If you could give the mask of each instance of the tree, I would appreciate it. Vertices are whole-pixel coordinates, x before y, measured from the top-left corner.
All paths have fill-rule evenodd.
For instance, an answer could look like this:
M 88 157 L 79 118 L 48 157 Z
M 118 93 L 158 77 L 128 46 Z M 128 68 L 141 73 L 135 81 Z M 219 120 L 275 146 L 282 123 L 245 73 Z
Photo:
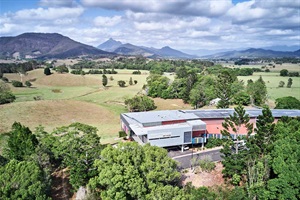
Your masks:
M 253 81 L 248 81 L 247 90 L 248 94 L 251 96 L 252 102 L 256 105 L 260 106 L 260 105 L 264 104 L 267 98 L 267 90 L 266 85 L 264 81 L 261 76 L 260 76 L 258 80 L 256 80 L 253 84 Z
M 134 84 L 137 84 L 139 82 L 136 80 L 134 80 Z
M 23 83 L 19 81 L 13 80 L 12 81 L 12 85 L 15 87 L 23 87 Z
M 26 81 L 25 84 L 27 87 L 31 87 L 32 85 L 30 81 Z
M 120 81 L 119 79 L 118 84 L 120 87 L 125 87 L 126 83 L 125 81 L 121 80 Z
M 278 87 L 284 87 L 285 83 L 284 81 L 280 81 Z
M 129 80 L 129 85 L 133 85 L 133 81 L 131 76 Z
M 14 101 L 15 101 L 16 97 L 12 94 L 9 87 L 6 83 L 0 82 L 0 104 L 10 103 Z
M 273 177 L 268 181 L 267 186 L 269 193 L 269 199 L 300 199 L 300 183 L 299 181 L 300 173 L 299 169 L 300 165 L 300 121 L 296 119 L 290 119 L 286 121 L 281 121 L 276 124 L 275 132 L 275 138 L 277 139 L 273 144 L 273 149 L 271 153 L 272 159 L 271 165 Z
M 58 73 L 69 73 L 69 69 L 65 66 L 67 65 L 63 65 L 59 66 L 55 68 Z
M 233 115 L 230 115 L 229 118 L 225 118 L 225 120 L 222 124 L 222 125 L 224 129 L 220 131 L 223 136 L 231 137 L 232 132 L 234 134 L 235 134 L 236 143 L 235 145 L 235 150 L 237 155 L 238 153 L 238 144 L 239 140 L 238 139 L 238 135 L 240 134 L 240 130 L 243 126 L 244 127 L 247 129 L 249 136 L 253 131 L 253 125 L 254 124 L 250 123 L 250 118 L 249 116 L 244 109 L 242 105 L 238 105 L 238 106 L 234 108 L 234 112 Z
M 163 193 L 157 191 L 160 190 L 169 190 L 171 186 L 177 186 L 181 174 L 177 170 L 177 166 L 176 161 L 167 156 L 167 150 L 147 144 L 142 146 L 134 142 L 129 143 L 119 143 L 117 147 L 107 146 L 101 153 L 101 159 L 95 161 L 95 166 L 97 169 L 97 176 L 89 180 L 89 185 L 92 190 L 96 192 L 101 192 L 101 199 L 146 199 L 145 197 L 150 194 L 152 198 L 156 190 L 158 196 L 163 195 Z M 176 187 L 174 192 L 173 187 L 171 194 L 177 194 Z
M 51 199 L 48 197 L 50 185 L 45 181 L 44 177 L 43 172 L 38 165 L 34 162 L 23 161 L 19 162 L 13 159 L 3 167 L 0 167 L 0 193 L 1 199 Z
M 125 104 L 130 112 L 134 112 L 145 111 L 154 110 L 156 107 L 154 101 L 148 97 L 144 95 L 137 95 L 132 98 L 129 98 L 125 100 Z
M 232 83 L 237 80 L 237 78 L 234 74 L 230 74 L 229 71 L 225 70 L 224 70 L 218 75 L 217 82 L 215 87 L 216 89 L 217 97 L 221 99 L 218 104 L 217 107 L 220 108 L 228 108 L 230 104 L 230 101 L 234 94 L 231 87 Z
M 280 72 L 280 76 L 288 76 L 288 70 L 286 69 L 282 69 Z
M 36 137 L 31 131 L 28 127 L 21 125 L 21 123 L 15 122 L 12 126 L 12 130 L 10 133 L 9 138 L 7 143 L 8 147 L 5 151 L 7 158 L 11 159 L 15 159 L 21 161 L 25 160 L 35 152 L 35 148 L 37 147 L 38 143 L 38 141 Z
M 277 98 L 275 102 L 276 106 L 275 109 L 300 109 L 300 101 L 294 97 L 290 96 L 287 97 Z
M 108 81 L 107 76 L 103 74 L 102 77 L 102 85 L 105 87 L 107 85 Z
M 288 79 L 287 88 L 291 88 L 292 84 L 293 83 L 292 78 L 290 78 Z
M 81 186 L 85 186 L 88 182 L 91 177 L 94 177 L 96 172 L 93 166 L 94 160 L 100 158 L 100 153 L 103 147 L 100 143 L 100 138 L 97 134 L 97 128 L 87 125 L 79 123 L 74 123 L 70 125 L 57 128 L 52 134 L 52 138 L 48 141 L 52 141 L 51 149 L 54 154 L 56 159 L 62 160 L 62 167 L 69 167 L 70 171 L 70 182 L 73 188 L 77 189 Z
M 251 103 L 251 99 L 249 94 L 248 93 L 244 91 L 239 91 L 241 92 L 236 93 L 233 98 L 232 103 L 236 104 L 237 105 L 241 104 L 242 105 L 246 106 L 250 104 Z
M 47 68 L 44 68 L 44 74 L 48 76 L 49 75 L 51 75 L 51 72 L 49 67 L 45 67 Z

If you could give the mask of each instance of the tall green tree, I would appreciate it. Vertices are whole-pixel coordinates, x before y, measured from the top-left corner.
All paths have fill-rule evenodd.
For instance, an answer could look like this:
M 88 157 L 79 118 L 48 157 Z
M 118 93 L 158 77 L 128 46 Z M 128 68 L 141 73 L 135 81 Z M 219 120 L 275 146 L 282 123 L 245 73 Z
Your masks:
M 15 122 L 12 126 L 12 130 L 9 134 L 7 149 L 5 149 L 5 154 L 7 158 L 11 159 L 15 159 L 21 161 L 25 160 L 35 152 L 35 148 L 37 147 L 38 143 L 38 141 L 36 137 L 31 131 L 28 127 L 21 125 L 21 123 Z
M 129 85 L 133 85 L 133 81 L 131 76 L 129 80 Z
M 14 199 L 48 199 L 50 200 L 49 195 L 49 191 L 50 185 L 44 179 L 43 171 L 39 168 L 41 167 L 34 162 L 24 161 L 19 162 L 13 159 L 3 167 L 0 167 L 0 195 L 1 199 L 7 200 Z
M 44 74 L 48 76 L 49 75 L 51 75 L 51 72 L 49 67 L 45 67 L 47 68 L 44 68 Z
M 250 118 L 248 114 L 246 114 L 246 112 L 243 106 L 242 105 L 238 105 L 238 106 L 234 108 L 234 112 L 233 115 L 230 115 L 229 118 L 225 118 L 225 120 L 222 124 L 222 125 L 224 129 L 220 131 L 222 135 L 231 138 L 231 134 L 235 134 L 234 139 L 236 139 L 235 150 L 236 150 L 236 154 L 238 154 L 238 144 L 239 140 L 238 139 L 238 135 L 240 134 L 240 130 L 243 126 L 244 127 L 247 129 L 249 136 L 253 131 L 253 125 L 254 124 L 250 123 Z
M 103 74 L 102 77 L 102 85 L 105 87 L 107 85 L 108 81 L 107 76 Z
M 248 81 L 247 90 L 248 93 L 251 97 L 252 103 L 259 106 L 264 104 L 267 99 L 267 90 L 266 85 L 264 81 L 260 75 L 259 79 L 254 82 L 252 81 Z
M 291 87 L 293 83 L 293 82 L 292 78 L 290 78 L 288 79 L 287 88 L 291 88 Z
M 146 111 L 153 110 L 156 108 L 154 101 L 150 98 L 144 95 L 137 95 L 132 98 L 129 98 L 125 100 L 125 104 L 129 111 L 132 112 Z
M 221 99 L 218 104 L 217 107 L 220 108 L 229 108 L 230 102 L 234 94 L 231 87 L 233 83 L 234 82 L 238 79 L 237 78 L 235 74 L 231 74 L 228 70 L 224 70 L 220 73 L 219 73 L 216 84 L 216 91 L 217 97 Z
M 102 199 L 146 199 L 147 195 L 151 197 L 164 195 L 157 190 L 162 190 L 169 191 L 170 187 L 177 185 L 181 174 L 177 170 L 177 166 L 176 162 L 167 156 L 167 150 L 147 144 L 145 146 L 141 146 L 133 142 L 131 143 L 119 143 L 117 147 L 107 146 L 101 153 L 101 159 L 95 160 L 95 166 L 97 169 L 97 177 L 90 179 L 89 184 L 94 191 L 100 191 Z M 177 194 L 177 189 L 172 189 L 171 194 Z M 153 191 L 158 191 L 155 195 Z
M 300 109 L 300 101 L 294 97 L 290 96 L 286 96 L 288 97 L 277 98 L 275 101 L 276 106 L 275 109 Z

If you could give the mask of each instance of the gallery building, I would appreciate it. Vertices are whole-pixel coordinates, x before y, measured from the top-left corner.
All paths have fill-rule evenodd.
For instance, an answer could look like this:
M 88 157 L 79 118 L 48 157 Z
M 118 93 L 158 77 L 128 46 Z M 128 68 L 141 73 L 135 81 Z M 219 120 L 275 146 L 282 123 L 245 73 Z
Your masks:
M 221 130 L 223 129 L 222 124 L 225 118 L 227 118 L 234 113 L 234 109 L 212 109 L 210 110 L 165 110 L 161 111 L 139 112 L 125 113 L 121 114 L 121 129 L 126 132 L 127 136 L 132 139 L 141 144 L 150 143 L 150 144 L 162 147 L 181 146 L 183 150 L 184 145 L 195 144 L 205 144 L 208 138 L 222 138 Z M 272 109 L 272 114 L 276 121 L 283 116 L 296 117 L 300 117 L 300 110 L 294 110 Z M 250 118 L 250 123 L 253 123 L 255 128 L 257 117 L 262 114 L 262 110 L 258 109 L 245 110 Z M 247 131 L 245 127 L 241 127 L 238 135 L 246 135 Z M 233 138 L 236 135 L 232 134 Z

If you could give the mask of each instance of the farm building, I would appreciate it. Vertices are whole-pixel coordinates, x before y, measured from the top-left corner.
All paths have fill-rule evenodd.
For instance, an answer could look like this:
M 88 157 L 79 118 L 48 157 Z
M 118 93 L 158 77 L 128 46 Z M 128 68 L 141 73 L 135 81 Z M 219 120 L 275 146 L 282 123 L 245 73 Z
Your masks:
M 149 143 L 152 145 L 163 147 L 178 146 L 182 146 L 182 149 L 185 145 L 194 144 L 202 144 L 206 143 L 207 138 L 222 138 L 221 131 L 223 129 L 222 122 L 228 117 L 234 113 L 234 109 L 213 109 L 211 110 L 166 110 L 162 111 L 140 112 L 125 113 L 121 114 L 121 127 L 123 131 L 125 131 L 128 136 L 141 144 Z M 300 110 L 287 110 L 276 109 L 272 110 L 272 113 L 276 121 L 283 116 L 300 117 Z M 249 114 L 250 120 L 255 126 L 257 117 L 262 114 L 262 110 L 258 109 L 254 109 L 250 110 L 246 110 L 246 114 Z M 245 127 L 241 127 L 240 131 L 240 135 L 244 135 L 248 132 Z M 233 137 L 236 135 L 230 135 Z

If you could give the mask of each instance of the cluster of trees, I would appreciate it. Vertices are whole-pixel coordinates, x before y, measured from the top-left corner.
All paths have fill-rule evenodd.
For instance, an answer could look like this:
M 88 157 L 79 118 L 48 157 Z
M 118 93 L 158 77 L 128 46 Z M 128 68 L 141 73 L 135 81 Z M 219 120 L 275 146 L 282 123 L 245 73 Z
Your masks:
M 299 169 L 300 157 L 299 145 L 300 133 L 300 120 L 286 117 L 284 117 L 275 125 L 274 118 L 269 108 L 264 108 L 256 123 L 255 135 L 251 135 L 253 127 L 249 122 L 249 116 L 245 112 L 242 107 L 235 108 L 235 114 L 226 120 L 223 125 L 224 129 L 222 135 L 229 136 L 227 131 L 232 130 L 238 134 L 238 131 L 241 126 L 247 127 L 248 132 L 246 148 L 240 151 L 233 141 L 231 137 L 228 137 L 228 142 L 223 145 L 222 153 L 224 154 L 222 162 L 225 168 L 223 171 L 223 176 L 231 181 L 233 184 L 238 186 L 245 191 L 247 199 L 300 199 L 300 182 L 294 177 L 300 177 Z M 234 146 L 235 152 L 230 148 Z
M 293 82 L 292 78 L 290 78 L 288 79 L 287 88 L 291 88 Z M 280 81 L 278 87 L 284 87 L 285 83 L 284 81 Z
M 290 96 L 287 97 L 277 98 L 275 102 L 276 106 L 275 109 L 300 109 L 300 101 L 294 97 Z
M 72 74 L 78 75 L 93 74 L 117 74 L 118 72 L 114 70 L 114 68 L 111 70 L 103 69 L 103 71 L 101 70 L 90 70 L 87 72 L 83 71 L 85 70 L 80 69 L 76 69 L 71 71 Z
M 280 72 L 280 76 L 284 76 L 295 77 L 299 77 L 299 72 L 290 72 L 286 69 L 282 69 Z
M 156 107 L 154 101 L 150 98 L 144 95 L 137 95 L 132 98 L 128 98 L 125 100 L 125 104 L 128 110 L 128 111 L 133 112 L 145 111 L 154 110 Z
M 31 60 L 26 62 L 20 63 L 0 63 L 0 78 L 2 78 L 1 74 L 2 75 L 4 73 L 24 73 L 28 71 L 30 71 L 40 67 L 41 63 L 35 60 Z
M 218 105 L 219 108 L 228 108 L 230 104 L 237 104 L 248 105 L 252 102 L 256 105 L 263 105 L 267 97 L 267 91 L 265 83 L 261 77 L 256 81 L 249 80 L 246 87 L 243 82 L 237 80 L 237 75 L 233 69 L 225 69 L 220 66 L 215 66 L 206 69 L 204 72 L 198 75 L 195 69 L 184 67 L 177 68 L 176 73 L 176 77 L 173 82 L 166 77 L 158 74 L 151 74 L 147 79 L 147 85 L 146 90 L 148 95 L 152 97 L 160 97 L 166 99 L 171 99 L 176 98 L 183 99 L 184 102 L 188 102 L 197 108 L 207 105 L 213 99 L 220 98 Z

